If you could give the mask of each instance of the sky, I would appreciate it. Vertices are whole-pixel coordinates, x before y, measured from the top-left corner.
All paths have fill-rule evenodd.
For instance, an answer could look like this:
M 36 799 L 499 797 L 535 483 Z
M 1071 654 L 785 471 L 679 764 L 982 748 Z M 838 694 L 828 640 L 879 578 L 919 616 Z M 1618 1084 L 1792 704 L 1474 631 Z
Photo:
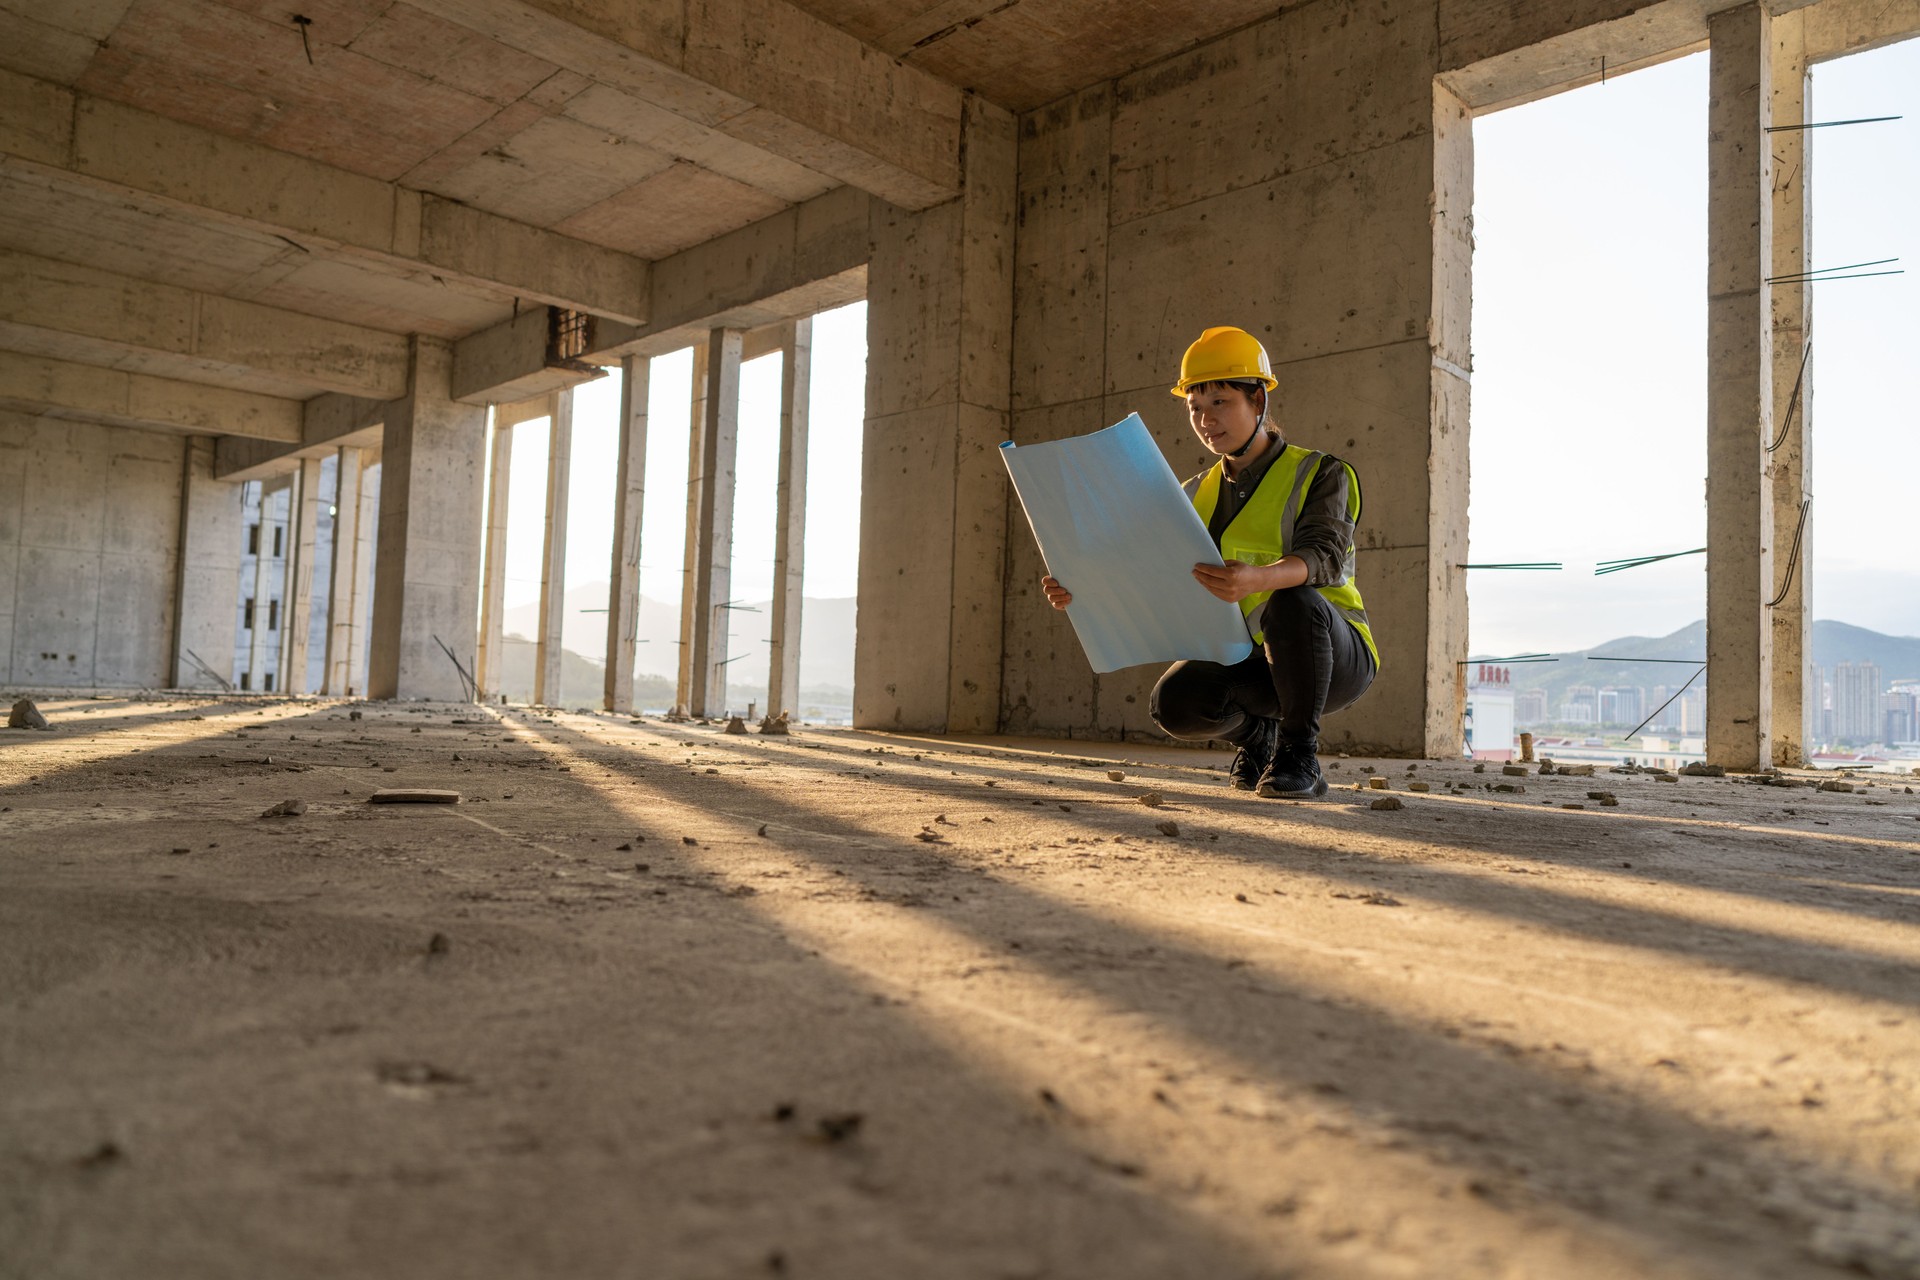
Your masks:
M 1622 635 L 1663 635 L 1705 616 L 1703 555 L 1594 578 L 1595 561 L 1705 545 L 1705 322 L 1707 54 L 1698 54 L 1475 120 L 1471 562 L 1562 561 L 1564 572 L 1477 571 L 1469 573 L 1471 652 L 1507 654 L 1589 647 Z M 1815 614 L 1895 634 L 1920 635 L 1920 575 L 1910 512 L 1920 460 L 1914 429 L 1920 401 L 1920 219 L 1920 40 L 1817 66 L 1810 101 L 1814 121 L 1903 114 L 1903 121 L 1813 131 L 1813 268 L 1898 256 L 1910 274 L 1834 282 L 1815 289 L 1811 547 Z

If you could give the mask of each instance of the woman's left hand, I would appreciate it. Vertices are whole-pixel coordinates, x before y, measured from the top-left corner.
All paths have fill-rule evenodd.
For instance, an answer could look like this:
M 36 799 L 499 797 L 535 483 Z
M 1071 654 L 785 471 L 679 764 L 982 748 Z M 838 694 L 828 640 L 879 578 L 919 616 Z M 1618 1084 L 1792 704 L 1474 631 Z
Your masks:
M 1248 596 L 1269 588 L 1266 582 L 1267 574 L 1265 568 L 1230 559 L 1222 565 L 1196 564 L 1193 569 L 1193 577 L 1214 596 L 1225 601 L 1237 603 Z

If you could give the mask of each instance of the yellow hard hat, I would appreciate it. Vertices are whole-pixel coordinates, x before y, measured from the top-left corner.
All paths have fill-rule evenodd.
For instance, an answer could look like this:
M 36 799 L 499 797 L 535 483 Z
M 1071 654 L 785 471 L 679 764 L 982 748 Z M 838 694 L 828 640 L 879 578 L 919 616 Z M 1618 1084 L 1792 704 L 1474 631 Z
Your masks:
M 1188 347 L 1182 359 L 1179 380 L 1171 390 L 1172 396 L 1184 398 L 1191 386 L 1218 381 L 1257 381 L 1270 390 L 1277 386 L 1268 356 L 1261 343 L 1245 330 L 1224 325 L 1208 329 Z

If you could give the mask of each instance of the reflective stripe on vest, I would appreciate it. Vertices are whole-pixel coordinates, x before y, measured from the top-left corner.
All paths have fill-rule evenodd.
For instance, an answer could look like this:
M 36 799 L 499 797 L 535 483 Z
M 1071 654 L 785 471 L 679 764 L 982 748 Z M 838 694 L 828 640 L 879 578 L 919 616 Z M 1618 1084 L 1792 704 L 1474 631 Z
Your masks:
M 1326 455 L 1288 444 L 1268 469 L 1254 493 L 1226 527 L 1219 539 L 1222 557 L 1260 566 L 1275 563 L 1288 554 L 1287 545 L 1313 479 Z M 1340 583 L 1315 588 L 1361 636 L 1378 668 L 1379 656 L 1354 575 L 1355 549 L 1351 544 L 1343 550 Z M 1218 461 L 1200 479 L 1192 498 L 1201 519 L 1210 525 L 1223 481 L 1223 465 Z M 1272 593 L 1259 591 L 1243 599 L 1239 604 L 1254 643 L 1264 643 L 1264 633 L 1259 628 L 1259 612 Z M 1358 477 L 1349 464 L 1349 516 L 1357 521 L 1361 509 Z

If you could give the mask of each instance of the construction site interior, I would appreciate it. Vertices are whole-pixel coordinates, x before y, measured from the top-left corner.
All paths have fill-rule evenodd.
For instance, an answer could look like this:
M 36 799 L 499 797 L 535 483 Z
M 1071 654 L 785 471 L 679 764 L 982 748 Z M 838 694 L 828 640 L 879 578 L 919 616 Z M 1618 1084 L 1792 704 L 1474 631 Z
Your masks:
M 14 711 L 0 738 L 0 1278 L 449 1277 L 1868 1277 L 1920 1279 L 1920 777 L 1808 770 L 1812 557 L 1797 558 L 1808 493 L 1810 70 L 1920 34 L 1920 0 L 1153 0 L 0 0 L 0 687 Z M 1708 60 L 1705 729 L 1698 764 L 1464 755 L 1475 119 L 1704 50 Z M 1137 412 L 1181 475 L 1198 454 L 1171 376 L 1196 333 L 1246 323 L 1273 359 L 1276 418 L 1365 477 L 1356 566 L 1382 660 L 1372 689 L 1323 726 L 1324 800 L 1274 801 L 1228 787 L 1229 749 L 1172 743 L 1150 718 L 1154 665 L 1098 675 L 1059 611 L 1000 449 L 1083 436 Z M 850 724 L 799 713 L 808 494 L 859 514 Z M 779 354 L 778 440 L 767 444 L 774 568 L 764 643 L 732 634 L 743 364 Z M 561 697 L 570 494 L 610 494 L 603 688 Z M 672 715 L 635 693 L 646 511 L 684 525 Z M 505 622 L 514 431 L 546 436 L 539 604 L 529 646 Z M 568 475 L 575 396 L 618 384 L 617 461 Z M 826 396 L 860 421 L 858 475 L 807 468 L 810 407 Z M 865 383 L 813 365 L 816 326 L 864 303 Z M 650 413 L 650 371 L 692 348 L 690 403 Z M 649 436 L 684 440 L 687 473 L 648 473 Z M 503 698 L 512 653 L 532 656 L 530 697 Z

